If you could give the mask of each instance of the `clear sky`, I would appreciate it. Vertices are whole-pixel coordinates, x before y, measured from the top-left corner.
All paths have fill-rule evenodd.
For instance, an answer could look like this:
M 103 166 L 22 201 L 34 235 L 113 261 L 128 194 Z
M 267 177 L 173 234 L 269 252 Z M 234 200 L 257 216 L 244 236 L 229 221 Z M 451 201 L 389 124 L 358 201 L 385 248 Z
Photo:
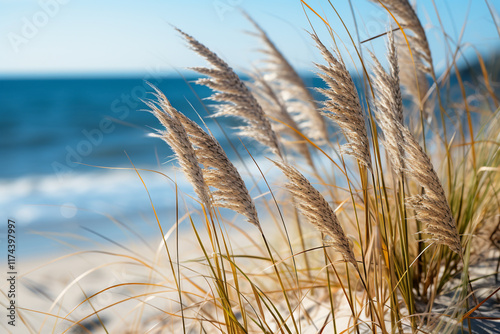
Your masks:
M 237 69 L 249 69 L 259 56 L 254 50 L 259 46 L 256 39 L 242 32 L 251 28 L 237 8 L 244 9 L 263 27 L 285 55 L 299 70 L 312 70 L 311 61 L 319 61 L 319 57 L 306 31 L 311 29 L 299 0 L 54 0 L 0 0 L 0 77 L 24 76 L 141 75 L 153 71 L 170 72 L 205 63 L 188 49 L 171 25 L 177 26 L 195 37 L 216 52 Z M 468 18 L 462 43 L 472 43 L 484 54 L 500 48 L 499 35 L 485 1 L 489 1 L 498 21 L 500 1 L 494 0 L 466 0 L 435 0 L 443 24 L 455 45 L 467 14 Z M 390 21 L 387 13 L 378 6 L 366 0 L 352 0 L 362 41 L 384 31 Z M 432 0 L 418 1 L 418 13 L 426 29 L 435 60 L 442 59 L 446 48 Z M 311 0 L 307 3 L 326 16 L 351 53 L 353 50 L 345 30 L 326 0 Z M 331 0 L 351 31 L 355 35 L 351 9 L 347 0 Z M 313 24 L 327 46 L 331 43 L 323 24 L 309 11 Z M 363 47 L 383 51 L 384 40 L 367 43 Z M 436 63 L 437 69 L 445 63 Z

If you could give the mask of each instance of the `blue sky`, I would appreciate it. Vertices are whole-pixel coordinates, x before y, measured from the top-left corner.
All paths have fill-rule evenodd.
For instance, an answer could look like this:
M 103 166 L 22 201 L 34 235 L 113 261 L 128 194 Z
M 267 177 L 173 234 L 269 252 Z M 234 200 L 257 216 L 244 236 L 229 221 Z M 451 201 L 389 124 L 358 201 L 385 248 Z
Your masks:
M 205 63 L 188 49 L 170 25 L 179 27 L 195 37 L 215 51 L 237 69 L 249 69 L 260 56 L 254 51 L 258 46 L 258 41 L 242 32 L 251 28 L 237 9 L 243 8 L 264 28 L 293 65 L 303 71 L 312 70 L 311 62 L 321 60 L 306 31 L 311 29 L 299 0 L 188 0 L 182 1 L 158 0 L 0 0 L 0 77 L 35 76 L 144 75 L 149 72 L 160 72 L 171 73 L 189 66 L 197 66 Z M 491 15 L 484 0 L 473 0 L 472 6 L 468 0 L 435 0 L 443 23 L 450 37 L 456 41 L 468 11 L 468 17 L 463 43 L 473 43 L 484 55 L 500 47 L 500 40 Z M 357 18 L 362 40 L 383 32 L 390 22 L 388 15 L 375 4 L 364 0 L 353 0 L 354 11 Z M 418 13 L 427 31 L 435 60 L 444 59 L 445 49 L 442 34 L 432 1 L 418 1 Z M 347 34 L 326 0 L 310 0 L 309 4 L 329 19 L 336 32 L 346 45 L 349 52 L 353 51 Z M 347 0 L 331 0 L 351 31 L 355 33 L 351 10 Z M 331 44 L 323 24 L 308 11 L 317 30 L 325 44 Z M 384 50 L 384 40 L 380 39 L 372 43 L 366 43 L 365 47 L 380 52 Z M 497 22 L 500 4 L 498 0 L 487 0 L 497 14 Z M 436 63 L 437 69 L 445 65 L 442 61 Z

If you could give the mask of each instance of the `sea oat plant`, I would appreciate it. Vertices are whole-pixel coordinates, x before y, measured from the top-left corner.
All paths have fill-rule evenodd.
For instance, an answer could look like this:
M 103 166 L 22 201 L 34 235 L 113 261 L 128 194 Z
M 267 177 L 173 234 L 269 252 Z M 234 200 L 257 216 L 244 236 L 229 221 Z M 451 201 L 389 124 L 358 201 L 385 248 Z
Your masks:
M 479 270 L 482 261 L 498 258 L 500 203 L 500 115 L 497 92 L 485 70 L 477 77 L 480 104 L 474 110 L 483 114 L 480 122 L 463 125 L 461 119 L 470 119 L 469 91 L 465 89 L 459 71 L 446 70 L 438 81 L 426 32 L 408 0 L 376 0 L 391 19 L 386 32 L 377 38 L 387 41 L 387 56 L 370 54 L 369 44 L 352 42 L 355 53 L 344 57 L 336 41 L 321 40 L 316 33 L 311 34 L 311 44 L 315 46 L 319 61 L 314 67 L 325 85 L 310 90 L 261 27 L 249 17 L 261 42 L 265 66 L 254 70 L 248 83 L 237 75 L 228 63 L 188 33 L 175 29 L 193 51 L 205 59 L 210 67 L 192 68 L 203 77 L 195 82 L 212 89 L 212 117 L 236 117 L 241 123 L 234 136 L 248 137 L 250 142 L 234 140 L 245 152 L 241 161 L 233 163 L 214 136 L 169 103 L 168 94 L 157 89 L 145 103 L 163 127 L 155 134 L 170 146 L 184 175 L 193 187 L 198 203 L 186 208 L 183 220 L 190 224 L 190 231 L 181 235 L 177 229 L 181 219 L 176 215 L 176 242 L 162 232 L 162 244 L 167 254 L 164 268 L 155 261 L 144 285 L 169 289 L 150 293 L 170 302 L 167 310 L 130 287 L 128 293 L 139 300 L 137 320 L 128 328 L 129 332 L 221 333 L 467 333 L 483 330 L 499 319 L 498 314 L 482 316 L 486 303 L 494 309 L 498 269 L 493 264 Z M 332 38 L 336 28 L 306 1 L 302 1 L 306 15 L 319 17 Z M 447 86 L 460 87 L 460 100 L 447 105 L 440 95 Z M 183 238 L 190 238 L 196 246 L 196 256 L 180 254 Z M 360 85 L 349 70 L 355 58 L 363 70 Z M 413 110 L 419 111 L 420 128 L 409 123 Z M 85 302 L 91 301 L 112 286 L 86 297 Z M 454 66 L 460 53 L 447 54 Z M 264 149 L 266 159 L 255 157 L 258 149 Z M 480 68 L 488 68 L 479 56 Z M 100 315 L 101 310 L 94 310 L 89 316 Z M 149 306 L 159 313 L 143 311 Z M 238 224 L 243 217 L 249 224 Z M 429 98 L 433 91 L 438 101 Z M 88 317 L 71 325 L 76 327 Z

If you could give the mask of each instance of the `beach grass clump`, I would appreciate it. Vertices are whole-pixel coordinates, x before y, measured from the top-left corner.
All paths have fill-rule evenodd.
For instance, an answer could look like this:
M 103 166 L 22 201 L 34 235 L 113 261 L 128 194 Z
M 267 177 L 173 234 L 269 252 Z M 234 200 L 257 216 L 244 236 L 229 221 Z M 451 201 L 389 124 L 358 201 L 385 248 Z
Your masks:
M 261 42 L 266 65 L 250 75 L 251 82 L 245 83 L 224 60 L 191 36 L 178 29 L 180 36 L 211 66 L 193 68 L 201 76 L 196 82 L 212 89 L 214 117 L 233 116 L 242 122 L 235 136 L 251 137 L 256 147 L 234 140 L 242 149 L 238 155 L 242 160 L 233 163 L 214 136 L 173 106 L 165 95 L 156 88 L 147 106 L 163 127 L 156 134 L 172 148 L 183 174 L 192 185 L 198 201 L 176 209 L 176 221 L 169 234 L 162 233 L 161 257 L 140 267 L 156 273 L 141 275 L 151 287 L 168 287 L 168 292 L 155 290 L 148 297 L 169 300 L 162 305 L 143 297 L 144 292 L 133 288 L 127 292 L 138 300 L 137 309 L 129 311 L 137 317 L 132 332 L 268 333 L 469 333 L 481 330 L 500 318 L 498 313 L 481 317 L 485 305 L 496 304 L 498 266 L 480 264 L 498 259 L 500 202 L 500 115 L 497 94 L 486 71 L 481 72 L 475 98 L 482 101 L 475 109 L 483 115 L 477 123 L 471 122 L 469 98 L 458 71 L 450 71 L 460 53 L 446 54 L 451 65 L 437 81 L 425 29 L 408 0 L 375 0 L 392 20 L 386 34 L 376 37 L 387 41 L 387 55 L 370 54 L 368 43 L 352 43 L 364 72 L 359 86 L 349 70 L 349 62 L 336 45 L 332 50 L 314 33 L 311 41 L 323 63 L 314 64 L 325 86 L 315 88 L 325 99 L 319 102 L 261 27 L 250 18 Z M 306 15 L 319 16 L 333 39 L 335 28 L 304 0 Z M 460 99 L 450 103 L 440 95 L 457 84 L 461 89 Z M 181 220 L 190 226 L 189 231 L 178 232 Z M 437 100 L 429 102 L 432 88 Z M 249 224 L 240 224 L 241 214 Z M 188 240 L 192 252 L 185 252 Z M 335 137 L 331 129 L 344 135 Z M 256 152 L 265 149 L 264 158 Z M 96 294 L 86 297 L 90 303 Z

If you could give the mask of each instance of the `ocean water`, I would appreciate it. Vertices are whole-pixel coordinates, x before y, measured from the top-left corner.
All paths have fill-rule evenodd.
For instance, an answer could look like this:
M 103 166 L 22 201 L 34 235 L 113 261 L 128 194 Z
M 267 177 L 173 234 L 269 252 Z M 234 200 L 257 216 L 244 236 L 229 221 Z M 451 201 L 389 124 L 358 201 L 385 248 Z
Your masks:
M 2 162 L 0 169 L 0 209 L 4 221 L 0 227 L 3 233 L 8 219 L 14 219 L 17 227 L 17 252 L 26 256 L 95 247 L 96 243 L 125 242 L 130 238 L 145 238 L 159 233 L 151 202 L 158 212 L 163 227 L 166 231 L 175 223 L 176 191 L 173 182 L 164 176 L 153 172 L 141 171 L 149 195 L 137 174 L 132 168 L 156 170 L 175 180 L 178 186 L 180 214 L 186 213 L 185 205 L 190 206 L 193 191 L 172 160 L 172 153 L 164 142 L 151 136 L 155 128 L 162 128 L 141 100 L 153 98 L 147 80 L 161 89 L 176 108 L 200 123 L 204 121 L 236 164 L 240 161 L 236 151 L 243 160 L 250 158 L 239 140 L 231 134 L 238 123 L 233 119 L 218 119 L 219 125 L 207 117 L 208 113 L 200 99 L 208 97 L 211 93 L 207 88 L 190 83 L 194 79 L 172 78 L 133 78 L 129 79 L 100 79 L 0 80 L 0 155 Z M 254 156 L 259 157 L 262 149 L 246 142 Z M 233 143 L 229 143 L 221 128 L 227 132 Z M 313 86 L 319 83 L 311 79 L 307 82 Z

